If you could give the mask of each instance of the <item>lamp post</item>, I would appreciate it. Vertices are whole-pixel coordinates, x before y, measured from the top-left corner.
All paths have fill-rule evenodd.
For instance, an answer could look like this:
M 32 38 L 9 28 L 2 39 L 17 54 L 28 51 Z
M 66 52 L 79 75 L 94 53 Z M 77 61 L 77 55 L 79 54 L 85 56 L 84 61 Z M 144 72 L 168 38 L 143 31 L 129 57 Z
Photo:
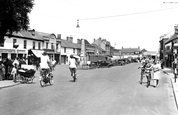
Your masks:
M 16 59 L 18 57 L 18 53 L 17 49 L 19 46 L 18 42 L 17 44 L 16 42 L 14 45 L 16 55 Z

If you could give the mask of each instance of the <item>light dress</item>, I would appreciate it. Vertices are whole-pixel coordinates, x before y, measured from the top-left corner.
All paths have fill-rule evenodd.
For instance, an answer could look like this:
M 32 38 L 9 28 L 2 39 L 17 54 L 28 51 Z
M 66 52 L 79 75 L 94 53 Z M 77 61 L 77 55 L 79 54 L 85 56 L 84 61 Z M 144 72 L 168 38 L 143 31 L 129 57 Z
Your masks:
M 159 80 L 160 72 L 160 70 L 157 69 L 162 69 L 161 68 L 161 65 L 159 64 L 155 64 L 157 65 L 153 65 L 154 70 L 155 71 L 156 71 L 156 72 L 154 72 L 154 76 L 153 79 L 155 80 Z M 156 70 L 158 70 L 159 71 L 157 71 Z
M 77 68 L 76 64 L 76 60 L 73 58 L 72 57 L 69 61 L 69 68 Z
M 50 60 L 49 61 L 49 56 L 45 55 L 47 56 L 41 56 L 41 60 L 40 67 L 46 69 L 50 68 L 49 67 L 48 63 Z

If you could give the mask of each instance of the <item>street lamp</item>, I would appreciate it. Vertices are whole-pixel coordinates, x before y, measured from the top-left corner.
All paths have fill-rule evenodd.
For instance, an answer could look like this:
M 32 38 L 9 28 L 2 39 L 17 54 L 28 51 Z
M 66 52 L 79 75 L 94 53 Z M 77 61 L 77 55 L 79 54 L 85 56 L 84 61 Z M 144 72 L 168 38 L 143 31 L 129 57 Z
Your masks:
M 14 43 L 15 52 L 16 54 L 16 59 L 18 57 L 18 53 L 17 49 L 19 46 L 19 44 L 18 43 Z
M 77 24 L 76 28 L 80 28 L 79 23 L 79 19 L 77 20 Z

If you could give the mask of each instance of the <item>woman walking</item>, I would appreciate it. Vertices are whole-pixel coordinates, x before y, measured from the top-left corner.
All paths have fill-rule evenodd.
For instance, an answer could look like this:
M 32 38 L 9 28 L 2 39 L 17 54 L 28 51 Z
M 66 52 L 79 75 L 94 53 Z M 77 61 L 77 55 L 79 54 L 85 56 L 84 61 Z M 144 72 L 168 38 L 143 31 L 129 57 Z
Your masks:
M 154 82 L 154 87 L 157 87 L 159 83 L 159 79 L 161 67 L 162 66 L 158 63 L 154 63 L 153 66 L 153 70 L 154 74 L 153 78 Z

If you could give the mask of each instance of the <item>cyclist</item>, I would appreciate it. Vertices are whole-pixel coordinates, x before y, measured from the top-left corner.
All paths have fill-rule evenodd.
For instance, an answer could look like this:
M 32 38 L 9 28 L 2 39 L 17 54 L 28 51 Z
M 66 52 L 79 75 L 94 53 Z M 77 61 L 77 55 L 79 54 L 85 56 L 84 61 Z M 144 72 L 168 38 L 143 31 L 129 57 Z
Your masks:
M 47 77 L 50 71 L 50 66 L 49 66 L 51 62 L 50 61 L 49 57 L 45 51 L 44 51 L 41 57 L 40 70 L 40 74 L 42 74 L 42 70 L 45 70 L 46 71 L 46 75 Z M 41 81 L 41 77 L 40 75 L 40 79 Z
M 73 78 L 74 83 L 77 79 L 76 76 L 77 62 L 74 56 L 72 55 L 70 55 L 69 65 L 69 69 L 71 73 L 72 78 L 73 76 Z

